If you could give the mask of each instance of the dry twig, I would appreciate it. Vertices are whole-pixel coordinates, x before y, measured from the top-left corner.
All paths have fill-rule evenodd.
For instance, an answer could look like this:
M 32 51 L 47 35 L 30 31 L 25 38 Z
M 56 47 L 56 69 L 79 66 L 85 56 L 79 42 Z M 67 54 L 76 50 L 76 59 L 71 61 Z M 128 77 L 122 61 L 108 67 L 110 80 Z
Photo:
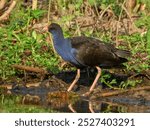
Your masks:
M 40 73 L 42 74 L 46 74 L 49 73 L 45 70 L 37 67 L 32 67 L 23 65 L 19 65 L 15 64 L 16 65 L 12 65 L 13 68 L 23 70 L 30 72 Z
M 118 39 L 119 26 L 119 22 L 120 23 L 123 12 L 123 7 L 126 1 L 124 1 L 122 5 L 122 8 L 120 13 L 119 18 L 117 22 L 116 29 L 116 47 L 118 47 L 119 46 Z
M 150 86 L 143 86 L 145 87 L 140 87 L 131 89 L 123 90 L 118 90 L 110 92 L 101 93 L 100 96 L 101 97 L 106 97 L 119 95 L 124 93 L 131 92 L 139 91 L 144 90 L 150 90 Z
M 137 28 L 130 14 L 126 8 L 125 9 L 124 4 L 122 7 L 126 13 L 129 18 L 132 25 L 136 31 L 136 32 L 140 32 L 140 29 Z M 129 33 L 130 33 L 130 32 L 129 31 Z
M 36 10 L 37 8 L 37 0 L 32 0 L 32 10 Z
M 0 3 L 0 10 L 4 8 L 6 1 L 7 0 L 1 0 Z
M 13 0 L 8 9 L 8 11 L 7 9 L 1 17 L 0 15 L 0 21 L 5 20 L 9 15 L 15 6 L 16 4 L 16 0 Z

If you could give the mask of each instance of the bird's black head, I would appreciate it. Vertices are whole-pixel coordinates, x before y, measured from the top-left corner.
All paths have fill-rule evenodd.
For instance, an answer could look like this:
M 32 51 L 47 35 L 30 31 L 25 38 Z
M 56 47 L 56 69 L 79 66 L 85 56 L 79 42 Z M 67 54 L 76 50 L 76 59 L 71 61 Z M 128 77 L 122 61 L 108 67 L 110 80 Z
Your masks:
M 56 23 L 51 23 L 48 28 L 49 32 L 54 33 L 60 31 L 62 31 L 61 27 L 59 27 L 61 26 Z

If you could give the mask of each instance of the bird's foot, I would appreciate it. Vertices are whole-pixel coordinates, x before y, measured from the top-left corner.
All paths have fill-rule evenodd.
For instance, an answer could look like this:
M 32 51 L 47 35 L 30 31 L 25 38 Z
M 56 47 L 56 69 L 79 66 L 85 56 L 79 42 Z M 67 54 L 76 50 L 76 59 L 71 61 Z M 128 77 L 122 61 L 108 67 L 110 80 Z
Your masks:
M 69 104 L 68 107 L 71 111 L 71 112 L 76 113 L 76 111 L 73 107 L 72 104 Z

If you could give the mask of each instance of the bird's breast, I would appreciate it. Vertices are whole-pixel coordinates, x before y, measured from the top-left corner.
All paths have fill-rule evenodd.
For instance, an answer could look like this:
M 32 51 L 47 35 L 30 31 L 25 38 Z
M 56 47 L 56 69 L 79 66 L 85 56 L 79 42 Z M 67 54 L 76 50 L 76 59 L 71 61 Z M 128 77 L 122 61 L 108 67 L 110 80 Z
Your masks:
M 61 46 L 57 46 L 55 45 L 54 47 L 56 51 L 61 57 L 62 59 L 78 67 L 82 66 L 83 65 L 79 63 L 76 59 L 76 58 L 75 54 L 71 52 L 72 48 L 69 46 L 65 45 Z

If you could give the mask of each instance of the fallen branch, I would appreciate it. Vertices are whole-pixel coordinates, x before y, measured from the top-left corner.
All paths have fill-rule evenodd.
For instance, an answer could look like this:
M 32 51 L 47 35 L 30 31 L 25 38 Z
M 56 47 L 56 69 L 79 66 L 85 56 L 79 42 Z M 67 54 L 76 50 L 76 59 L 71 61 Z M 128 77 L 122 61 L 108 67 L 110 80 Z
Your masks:
M 146 86 L 142 87 L 136 88 L 124 90 L 118 90 L 110 92 L 105 92 L 100 94 L 100 97 L 106 97 L 119 95 L 124 93 L 131 92 L 139 91 L 144 90 L 150 90 L 150 86 Z
M 13 1 L 12 2 L 9 7 L 8 10 L 7 9 L 1 17 L 0 15 L 0 21 L 5 20 L 7 16 L 8 16 L 15 6 L 16 5 L 16 1 L 15 0 Z
M 23 70 L 30 72 L 40 73 L 42 74 L 46 74 L 49 73 L 45 70 L 37 67 L 32 67 L 23 65 L 19 65 L 15 64 L 16 65 L 12 65 L 13 68 Z
M 26 82 L 25 87 L 39 87 L 41 83 L 42 82 L 36 82 L 34 83 L 27 83 Z M 13 88 L 13 84 L 2 84 L 1 86 L 0 84 L 0 88 L 5 88 L 9 90 Z M 22 86 L 23 86 L 23 85 L 22 84 Z
M 1 0 L 0 3 L 0 10 L 4 8 L 6 1 L 7 0 Z
M 32 0 L 32 10 L 36 10 L 37 8 L 37 0 Z

